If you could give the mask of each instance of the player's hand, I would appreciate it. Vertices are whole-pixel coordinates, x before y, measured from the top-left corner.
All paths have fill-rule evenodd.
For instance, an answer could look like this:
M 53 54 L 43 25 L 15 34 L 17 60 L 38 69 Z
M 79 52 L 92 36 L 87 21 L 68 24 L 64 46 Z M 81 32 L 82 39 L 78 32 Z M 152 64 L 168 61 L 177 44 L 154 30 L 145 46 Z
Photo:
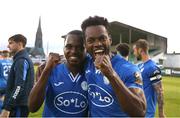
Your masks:
M 38 66 L 36 73 L 35 77 L 36 75 L 36 83 L 40 77 L 42 72 L 43 72 L 44 68 L 45 68 L 46 62 L 43 62 L 42 64 Z
M 96 55 L 94 63 L 96 68 L 99 69 L 100 69 L 101 65 L 103 62 L 104 56 L 106 55 Z
M 55 64 L 56 65 L 60 62 L 61 58 L 61 56 L 57 53 L 50 53 L 48 57 L 48 59 L 46 63 L 45 68 L 47 70 L 51 70 L 54 66 L 55 68 Z
M 95 59 L 95 62 L 94 63 L 96 68 L 100 70 L 107 78 L 108 76 L 108 75 L 112 74 L 114 72 L 112 66 L 110 59 L 111 58 L 107 55 L 97 55 Z
M 10 113 L 11 112 L 3 109 L 0 115 L 0 118 L 8 118 Z

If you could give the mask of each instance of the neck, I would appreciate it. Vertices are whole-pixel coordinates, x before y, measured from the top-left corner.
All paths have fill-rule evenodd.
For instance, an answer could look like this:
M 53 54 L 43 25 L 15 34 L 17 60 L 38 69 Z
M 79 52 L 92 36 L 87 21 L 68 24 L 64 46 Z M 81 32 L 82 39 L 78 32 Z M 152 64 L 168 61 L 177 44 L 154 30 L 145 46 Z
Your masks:
M 15 55 L 19 52 L 25 48 L 21 48 L 17 50 L 14 54 Z
M 142 61 L 145 62 L 150 59 L 150 56 L 148 54 L 144 54 L 143 56 L 142 54 Z
M 81 72 L 82 68 L 81 66 L 77 65 L 71 65 L 67 63 L 67 66 L 70 71 L 73 75 L 74 76 Z

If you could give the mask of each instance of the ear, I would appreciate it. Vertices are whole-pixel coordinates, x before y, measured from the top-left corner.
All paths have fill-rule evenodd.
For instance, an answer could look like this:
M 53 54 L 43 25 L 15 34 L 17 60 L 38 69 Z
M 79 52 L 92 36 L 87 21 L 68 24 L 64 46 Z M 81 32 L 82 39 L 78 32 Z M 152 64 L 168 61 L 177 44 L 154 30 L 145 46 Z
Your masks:
M 111 35 L 109 35 L 110 45 L 112 44 L 112 40 Z
M 140 47 L 138 50 L 139 55 L 140 53 L 141 55 L 143 51 Z
M 23 43 L 21 42 L 19 42 L 17 43 L 19 47 L 23 47 Z

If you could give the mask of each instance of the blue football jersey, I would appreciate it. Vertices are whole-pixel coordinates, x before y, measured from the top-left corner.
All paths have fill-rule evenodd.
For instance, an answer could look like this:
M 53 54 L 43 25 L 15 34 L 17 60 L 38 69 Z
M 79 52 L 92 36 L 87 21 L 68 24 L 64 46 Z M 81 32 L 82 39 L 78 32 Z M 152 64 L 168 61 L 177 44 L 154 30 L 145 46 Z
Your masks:
M 153 87 L 153 84 L 158 82 L 160 81 L 162 76 L 161 77 L 161 72 L 159 68 L 156 64 L 155 62 L 150 59 L 144 63 L 139 64 L 138 66 L 140 69 L 142 74 L 143 82 L 143 87 L 147 103 L 147 106 L 146 117 L 154 117 L 156 109 L 157 97 L 156 93 Z
M 48 82 L 46 87 L 46 91 L 45 104 L 43 114 L 44 117 L 78 117 L 87 116 L 88 103 L 87 92 L 87 82 L 83 73 L 80 73 L 75 76 L 69 71 L 66 64 L 59 64 L 54 68 L 49 77 Z
M 101 71 L 96 69 L 94 65 L 94 63 L 92 59 L 89 59 L 86 69 L 86 71 L 85 75 L 87 79 L 88 85 L 88 94 L 89 104 L 90 116 L 95 117 L 118 117 L 122 116 L 124 117 L 128 116 L 122 109 L 121 105 L 120 105 L 113 89 L 109 81 L 101 72 Z M 120 56 L 118 55 L 114 55 L 116 56 L 112 57 L 111 61 L 113 68 L 119 76 L 120 78 L 123 82 L 128 88 L 138 88 L 142 89 L 142 83 L 139 83 L 139 78 L 141 82 L 142 81 L 140 75 L 141 77 L 138 67 L 132 64 L 124 59 Z
M 7 84 L 8 74 L 9 74 L 12 63 L 13 62 L 9 59 L 4 59 L 0 60 L 0 88 L 6 88 Z

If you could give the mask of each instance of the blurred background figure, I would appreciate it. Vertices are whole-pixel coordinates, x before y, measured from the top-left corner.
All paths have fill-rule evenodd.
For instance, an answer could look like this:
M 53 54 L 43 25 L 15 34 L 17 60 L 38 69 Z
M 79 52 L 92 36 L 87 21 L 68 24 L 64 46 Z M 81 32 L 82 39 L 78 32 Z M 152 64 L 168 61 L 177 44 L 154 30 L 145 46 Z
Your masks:
M 119 54 L 128 61 L 130 50 L 130 48 L 128 44 L 126 43 L 121 43 L 117 45 L 116 49 Z
M 5 93 L 7 85 L 8 74 L 9 74 L 12 63 L 12 61 L 9 57 L 9 55 L 10 55 L 8 50 L 4 50 L 0 52 L 1 57 L 0 60 L 0 113 L 2 108 L 2 107 Z

